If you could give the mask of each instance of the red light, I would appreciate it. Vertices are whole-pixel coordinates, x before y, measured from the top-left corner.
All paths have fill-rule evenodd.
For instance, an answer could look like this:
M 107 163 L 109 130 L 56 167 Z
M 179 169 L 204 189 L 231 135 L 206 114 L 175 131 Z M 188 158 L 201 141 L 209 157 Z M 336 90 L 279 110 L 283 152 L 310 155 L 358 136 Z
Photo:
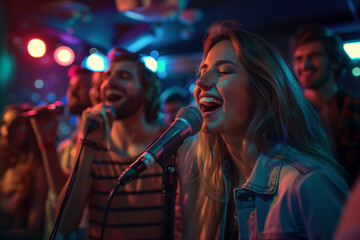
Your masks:
M 70 48 L 66 46 L 59 46 L 54 52 L 54 58 L 57 63 L 62 66 L 67 66 L 71 65 L 74 61 L 75 57 L 74 51 Z
M 29 53 L 32 57 L 38 58 L 43 57 L 46 51 L 46 46 L 44 42 L 42 40 L 38 39 L 33 39 L 29 41 L 27 48 Z

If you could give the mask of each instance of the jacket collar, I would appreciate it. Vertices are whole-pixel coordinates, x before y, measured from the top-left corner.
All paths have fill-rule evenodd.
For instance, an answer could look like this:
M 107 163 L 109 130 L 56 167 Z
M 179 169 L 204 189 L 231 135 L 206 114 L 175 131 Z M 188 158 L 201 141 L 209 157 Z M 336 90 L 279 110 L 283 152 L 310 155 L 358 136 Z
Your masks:
M 240 189 L 247 190 L 261 194 L 268 194 L 272 195 L 276 194 L 278 184 L 279 180 L 279 175 L 283 164 L 282 160 L 289 150 L 290 146 L 282 144 L 278 144 L 269 151 L 270 152 L 278 153 L 271 156 L 261 153 L 258 157 L 252 172 L 247 180 Z

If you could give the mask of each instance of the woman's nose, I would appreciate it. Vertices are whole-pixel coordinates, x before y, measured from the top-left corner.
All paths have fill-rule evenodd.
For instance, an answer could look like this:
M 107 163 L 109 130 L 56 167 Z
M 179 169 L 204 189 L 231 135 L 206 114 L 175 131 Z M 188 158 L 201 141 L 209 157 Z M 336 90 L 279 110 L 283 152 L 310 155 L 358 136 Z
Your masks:
M 215 84 L 216 86 L 216 82 L 214 81 L 212 72 L 208 71 L 197 79 L 196 84 L 197 86 L 203 90 L 210 90 Z

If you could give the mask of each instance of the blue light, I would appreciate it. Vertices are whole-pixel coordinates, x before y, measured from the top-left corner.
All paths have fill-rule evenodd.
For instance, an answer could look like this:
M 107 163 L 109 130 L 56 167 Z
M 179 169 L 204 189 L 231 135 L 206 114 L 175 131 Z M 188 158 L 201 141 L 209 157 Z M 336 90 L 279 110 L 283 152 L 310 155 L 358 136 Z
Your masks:
M 77 125 L 77 117 L 75 116 L 71 116 L 69 121 L 70 123 L 70 125 L 75 126 Z
M 35 87 L 38 89 L 39 89 L 43 88 L 44 84 L 43 80 L 39 79 L 37 79 L 34 83 Z
M 352 60 L 356 59 L 360 59 L 360 42 L 352 42 L 350 43 L 345 43 L 343 46 L 343 47 L 345 51 Z
M 41 97 L 39 93 L 33 92 L 31 95 L 31 100 L 34 102 L 38 102 L 39 101 Z
M 153 50 L 152 52 L 151 50 L 150 56 L 156 59 L 159 57 L 159 52 L 157 50 Z
M 48 102 L 54 102 L 56 99 L 56 95 L 55 94 L 51 92 L 51 93 L 48 94 L 46 98 Z
M 156 38 L 152 35 L 148 34 L 148 35 L 143 36 L 139 38 L 132 43 L 126 47 L 125 47 L 128 51 L 133 52 L 137 52 L 146 46 L 152 43 L 155 39 Z
M 104 71 L 108 69 L 108 65 L 106 56 L 98 52 L 96 52 L 92 54 L 85 59 L 85 67 L 92 71 Z
M 360 68 L 358 67 L 354 67 L 352 70 L 352 74 L 356 77 L 360 76 Z
M 157 70 L 158 72 L 162 72 L 165 71 L 166 65 L 165 61 L 163 60 L 158 60 L 157 62 L 158 66 L 157 64 Z
M 47 102 L 43 100 L 42 100 L 38 102 L 38 106 L 43 106 L 41 105 L 47 104 Z
M 65 105 L 68 104 L 68 98 L 66 96 L 62 96 L 64 97 L 61 97 L 60 101 Z
M 190 85 L 188 89 L 191 94 L 193 94 L 194 90 L 196 86 L 196 83 L 195 85 L 194 83 Z
M 159 78 L 163 79 L 167 77 L 168 74 L 167 71 L 160 71 L 162 72 L 157 72 L 157 74 L 159 77 Z
M 69 135 L 71 133 L 71 129 L 70 128 L 65 122 L 60 122 L 59 124 L 59 128 L 63 135 Z
M 154 72 L 156 72 L 157 68 L 157 62 L 153 57 L 149 56 L 145 56 L 143 57 L 142 58 L 143 62 L 144 61 L 145 66 L 149 69 Z

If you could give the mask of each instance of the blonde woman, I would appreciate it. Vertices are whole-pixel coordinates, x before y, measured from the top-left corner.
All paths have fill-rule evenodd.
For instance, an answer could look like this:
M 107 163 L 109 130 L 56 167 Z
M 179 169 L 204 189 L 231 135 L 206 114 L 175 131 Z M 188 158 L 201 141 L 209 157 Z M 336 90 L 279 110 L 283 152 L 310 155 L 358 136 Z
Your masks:
M 197 144 L 197 156 L 201 182 L 196 216 L 198 220 L 196 238 L 201 239 L 330 239 L 336 226 L 343 202 L 348 192 L 348 187 L 344 178 L 346 174 L 332 156 L 329 144 L 318 115 L 306 99 L 288 67 L 275 48 L 258 36 L 243 29 L 238 22 L 229 20 L 213 24 L 209 35 L 204 44 L 203 60 L 199 68 L 199 75 L 194 92 L 195 98 L 204 120 Z

